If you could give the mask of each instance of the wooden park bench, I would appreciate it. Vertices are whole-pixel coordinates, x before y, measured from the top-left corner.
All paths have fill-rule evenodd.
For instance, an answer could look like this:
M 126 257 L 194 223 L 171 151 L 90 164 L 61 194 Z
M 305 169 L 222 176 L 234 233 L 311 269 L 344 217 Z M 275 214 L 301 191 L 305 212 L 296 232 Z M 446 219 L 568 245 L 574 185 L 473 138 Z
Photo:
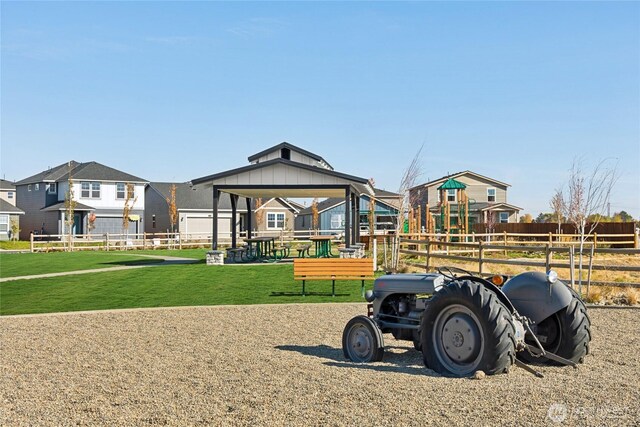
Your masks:
M 374 280 L 373 260 L 365 258 L 358 259 L 348 258 L 299 258 L 294 260 L 294 280 L 302 280 L 302 295 L 305 296 L 305 282 L 311 280 L 332 280 L 332 296 L 335 296 L 335 281 L 340 280 L 349 281 L 360 280 L 362 295 L 364 295 L 364 284 L 365 280 Z

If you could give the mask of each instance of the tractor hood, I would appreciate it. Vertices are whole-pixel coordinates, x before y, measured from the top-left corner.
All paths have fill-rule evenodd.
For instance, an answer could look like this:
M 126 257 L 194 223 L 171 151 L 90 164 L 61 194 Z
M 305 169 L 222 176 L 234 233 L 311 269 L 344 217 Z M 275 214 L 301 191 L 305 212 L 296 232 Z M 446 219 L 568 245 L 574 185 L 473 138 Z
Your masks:
M 427 294 L 433 294 L 435 290 L 444 284 L 444 277 L 439 274 L 392 274 L 382 276 L 376 279 L 374 283 L 374 294 L 379 295 L 394 293 Z

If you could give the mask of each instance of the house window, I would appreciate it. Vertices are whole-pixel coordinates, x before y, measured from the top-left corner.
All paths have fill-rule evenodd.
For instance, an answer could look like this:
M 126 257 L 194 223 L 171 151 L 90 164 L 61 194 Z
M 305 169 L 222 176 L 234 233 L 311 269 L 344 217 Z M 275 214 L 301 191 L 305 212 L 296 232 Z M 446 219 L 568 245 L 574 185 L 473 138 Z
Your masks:
M 495 202 L 496 200 L 496 189 L 494 188 L 488 188 L 487 190 L 487 194 L 488 202 Z
M 284 228 L 285 218 L 285 214 L 283 213 L 278 213 L 271 212 L 267 213 L 267 228 L 270 229 L 282 229 Z
M 32 190 L 32 186 L 30 183 L 27 188 L 27 189 L 30 193 Z
M 507 212 L 500 212 L 499 215 L 499 222 L 502 223 L 508 223 L 509 215 L 509 213 Z
M 7 194 L 7 197 L 10 199 L 12 199 L 14 196 L 13 192 L 9 191 Z
M 116 199 L 125 199 L 125 194 L 126 188 L 125 183 L 116 183 Z
M 34 191 L 39 191 L 39 183 L 35 183 L 37 184 L 34 184 Z
M 50 183 L 48 184 L 47 185 L 47 190 L 49 194 L 53 194 L 57 193 L 57 183 Z
M 152 215 L 152 228 L 155 229 L 156 227 L 156 215 Z
M 332 214 L 331 217 L 331 229 L 339 229 L 344 228 L 344 214 Z
M 82 182 L 81 185 L 81 197 L 84 198 L 89 198 L 90 196 L 90 183 L 88 182 Z
M 450 202 L 455 202 L 456 200 L 456 190 L 454 189 L 448 189 L 447 192 L 447 201 Z
M 100 192 L 101 184 L 98 182 L 92 182 L 91 185 L 91 198 L 100 198 Z
M 7 233 L 9 228 L 9 215 L 0 215 L 0 232 L 3 233 Z

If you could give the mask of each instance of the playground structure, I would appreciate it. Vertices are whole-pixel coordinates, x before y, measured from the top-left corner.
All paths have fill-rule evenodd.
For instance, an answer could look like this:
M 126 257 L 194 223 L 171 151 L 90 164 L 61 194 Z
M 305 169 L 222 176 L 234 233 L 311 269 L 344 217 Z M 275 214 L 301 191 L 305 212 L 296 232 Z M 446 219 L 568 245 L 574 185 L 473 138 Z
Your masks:
M 439 194 L 439 200 L 434 213 L 427 202 L 425 206 L 425 219 L 423 227 L 422 214 L 422 206 L 419 205 L 415 208 L 410 209 L 408 217 L 408 233 L 446 233 L 452 240 L 456 235 L 469 234 L 469 206 L 471 202 L 466 193 L 466 184 L 451 178 L 444 183 L 437 189 Z

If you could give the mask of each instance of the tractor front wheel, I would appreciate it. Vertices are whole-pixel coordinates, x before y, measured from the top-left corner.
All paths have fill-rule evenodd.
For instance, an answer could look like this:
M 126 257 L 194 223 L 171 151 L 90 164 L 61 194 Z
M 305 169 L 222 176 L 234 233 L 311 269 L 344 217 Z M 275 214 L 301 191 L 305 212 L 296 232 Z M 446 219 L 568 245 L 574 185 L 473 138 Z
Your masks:
M 382 360 L 384 351 L 382 333 L 375 322 L 367 316 L 360 315 L 355 317 L 348 322 L 343 332 L 342 343 L 344 356 L 349 360 L 360 363 L 376 362 Z
M 489 375 L 506 372 L 515 360 L 515 330 L 510 312 L 490 289 L 485 288 L 482 284 L 468 280 L 451 282 L 442 288 L 432 297 L 422 318 L 421 331 L 421 339 L 423 358 L 426 366 L 443 375 L 459 377 L 469 376 L 480 369 Z

